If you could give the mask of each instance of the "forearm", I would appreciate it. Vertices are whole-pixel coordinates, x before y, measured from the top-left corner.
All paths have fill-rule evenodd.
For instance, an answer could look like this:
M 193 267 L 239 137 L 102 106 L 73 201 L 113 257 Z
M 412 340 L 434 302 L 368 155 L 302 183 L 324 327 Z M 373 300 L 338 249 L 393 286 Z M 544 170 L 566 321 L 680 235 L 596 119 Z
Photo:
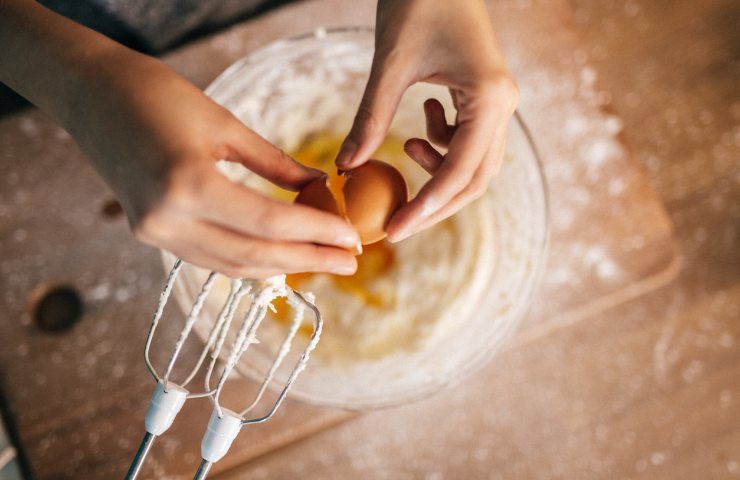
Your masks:
M 49 10 L 31 0 L 6 0 L 0 3 L 0 80 L 66 126 L 87 83 L 91 81 L 106 62 L 118 56 L 126 57 L 137 54 L 110 39 Z

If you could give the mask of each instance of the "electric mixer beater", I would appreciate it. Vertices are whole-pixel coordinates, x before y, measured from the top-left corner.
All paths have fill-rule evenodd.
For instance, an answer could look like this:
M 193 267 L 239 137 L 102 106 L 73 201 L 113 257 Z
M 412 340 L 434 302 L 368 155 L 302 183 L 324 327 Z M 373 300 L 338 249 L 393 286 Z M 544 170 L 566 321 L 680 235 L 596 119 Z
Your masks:
M 272 277 L 264 281 L 232 278 L 229 295 L 216 320 L 210 328 L 205 344 L 195 365 L 183 381 L 177 384 L 169 379 L 180 352 L 193 327 L 200 318 L 200 313 L 218 275 L 215 271 L 208 275 L 187 316 L 163 375 L 159 377 L 150 359 L 149 353 L 154 335 L 177 277 L 184 263 L 178 258 L 168 276 L 153 317 L 145 345 L 145 364 L 157 383 L 145 418 L 146 432 L 125 479 L 133 480 L 137 477 L 156 438 L 168 430 L 187 399 L 210 397 L 214 406 L 201 446 L 202 461 L 195 478 L 204 479 L 212 465 L 226 454 L 242 426 L 266 421 L 273 416 L 286 396 L 289 389 L 306 365 L 310 354 L 318 342 L 322 327 L 322 318 L 310 295 L 304 295 L 285 285 L 285 275 Z M 271 302 L 280 297 L 285 297 L 293 312 L 288 330 L 278 349 L 276 356 L 250 405 L 238 413 L 222 407 L 219 400 L 227 380 L 238 362 L 253 343 L 258 343 L 256 334 L 269 309 L 274 309 Z M 307 344 L 272 406 L 265 414 L 249 418 L 245 418 L 260 402 L 286 357 L 301 325 L 306 309 L 314 315 L 313 329 Z M 210 386 L 212 375 L 231 328 L 236 311 L 244 296 L 252 300 L 237 331 L 215 388 Z M 210 358 L 205 375 L 204 390 L 192 393 L 185 388 L 201 369 L 210 352 Z

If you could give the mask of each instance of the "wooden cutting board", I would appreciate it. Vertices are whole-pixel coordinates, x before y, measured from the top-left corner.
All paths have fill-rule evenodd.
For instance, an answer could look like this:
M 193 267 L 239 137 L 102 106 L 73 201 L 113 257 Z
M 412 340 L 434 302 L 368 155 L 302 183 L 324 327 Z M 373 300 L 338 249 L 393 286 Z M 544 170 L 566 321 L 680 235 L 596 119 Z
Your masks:
M 109 203 L 113 195 L 87 164 L 68 135 L 38 110 L 29 110 L 0 123 L 0 307 L 0 337 L 6 346 L 0 350 L 0 383 L 25 456 L 38 479 L 65 478 L 108 479 L 123 475 L 143 431 L 143 416 L 153 384 L 142 363 L 143 341 L 163 275 L 158 253 L 133 241 L 123 218 Z M 619 136 L 621 120 L 610 113 L 608 98 L 598 92 L 598 81 L 572 28 L 569 8 L 562 0 L 521 2 L 511 0 L 491 3 L 492 18 L 523 96 L 520 110 L 529 124 L 544 161 L 551 206 L 551 254 L 543 284 L 511 348 L 664 284 L 674 275 L 679 264 L 671 225 L 663 208 Z M 235 60 L 272 40 L 326 26 L 374 24 L 373 1 L 316 0 L 295 4 L 195 43 L 165 57 L 167 63 L 202 88 Z M 243 432 L 232 451 L 213 471 L 222 471 L 349 418 L 352 414 L 288 401 L 276 419 Z M 190 478 L 199 459 L 199 440 L 209 409 L 201 402 L 191 402 L 170 432 L 155 445 L 144 477 Z M 29 305 L 41 289 L 63 284 L 73 286 L 84 301 L 84 318 L 70 330 L 60 334 L 44 333 L 32 322 Z M 163 323 L 164 336 L 176 334 L 167 321 Z

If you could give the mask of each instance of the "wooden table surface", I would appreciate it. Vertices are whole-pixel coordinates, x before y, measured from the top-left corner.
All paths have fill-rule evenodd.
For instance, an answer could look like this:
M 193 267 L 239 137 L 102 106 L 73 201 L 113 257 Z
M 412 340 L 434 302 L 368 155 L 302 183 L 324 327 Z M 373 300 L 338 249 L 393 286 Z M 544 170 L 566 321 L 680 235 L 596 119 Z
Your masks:
M 594 72 L 604 108 L 619 115 L 625 125 L 621 135 L 664 202 L 675 227 L 684 262 L 678 277 L 660 288 L 506 352 L 497 358 L 495 371 L 477 376 L 457 390 L 417 404 L 368 415 L 263 458 L 219 478 L 227 479 L 347 478 L 490 479 L 740 479 L 740 184 L 740 109 L 738 36 L 740 7 L 730 0 L 664 1 L 571 0 L 573 22 Z
M 522 109 L 544 151 L 553 212 L 553 254 L 542 290 L 518 337 L 496 361 L 459 387 L 412 405 L 366 414 L 326 431 L 326 426 L 350 418 L 348 414 L 290 402 L 273 423 L 241 437 L 238 450 L 222 462 L 223 478 L 542 478 L 722 478 L 740 475 L 740 325 L 740 285 L 738 281 L 737 92 L 728 63 L 733 57 L 729 2 L 654 2 L 573 2 L 573 12 L 561 1 L 522 2 L 510 0 L 494 4 L 494 20 L 524 96 Z M 38 478 L 115 478 L 133 451 L 150 387 L 140 357 L 144 330 L 162 274 L 155 254 L 127 238 L 122 220 L 98 214 L 111 195 L 87 168 L 68 137 L 38 112 L 30 111 L 0 124 L 0 165 L 5 183 L 0 194 L 3 306 L 0 336 L 8 342 L 0 354 L 0 379 L 28 461 Z M 338 15 L 342 1 L 315 1 L 295 5 L 176 52 L 167 60 L 201 87 L 239 56 L 274 38 L 328 24 L 368 24 L 372 5 L 363 3 Z M 72 283 L 84 294 L 87 315 L 71 332 L 56 336 L 40 333 L 30 322 L 25 299 L 38 284 L 50 281 Z M 197 457 L 196 429 L 180 422 L 155 450 L 148 472 L 186 477 Z M 665 201 L 681 246 L 677 249 L 672 225 L 657 195 Z M 683 252 L 683 267 L 678 274 L 676 250 Z M 195 408 L 192 414 L 200 427 L 204 415 Z M 631 158 L 615 136 L 633 148 Z M 655 190 L 648 187 L 643 167 Z
M 220 478 L 383 478 L 466 479 L 470 478 L 533 479 L 740 479 L 740 222 L 738 45 L 737 40 L 739 9 L 736 2 L 571 0 L 574 24 L 598 76 L 597 83 L 606 107 L 625 121 L 622 136 L 644 168 L 674 222 L 684 261 L 679 276 L 663 287 L 499 355 L 495 373 L 474 377 L 457 391 L 406 407 L 372 414 L 265 457 Z

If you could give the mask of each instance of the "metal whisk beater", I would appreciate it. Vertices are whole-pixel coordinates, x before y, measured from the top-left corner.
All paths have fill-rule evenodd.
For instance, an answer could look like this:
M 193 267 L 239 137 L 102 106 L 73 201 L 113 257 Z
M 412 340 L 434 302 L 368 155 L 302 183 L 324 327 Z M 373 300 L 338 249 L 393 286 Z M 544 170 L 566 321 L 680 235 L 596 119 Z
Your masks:
M 314 304 L 313 299 L 291 289 L 285 285 L 284 278 L 274 277 L 263 284 L 261 288 L 254 296 L 254 300 L 247 313 L 234 341 L 212 396 L 213 410 L 201 444 L 201 454 L 202 460 L 194 479 L 199 480 L 205 479 L 212 465 L 225 455 L 243 426 L 265 422 L 273 416 L 285 398 L 291 386 L 306 366 L 311 352 L 318 343 L 323 324 L 320 312 Z M 235 366 L 253 343 L 257 343 L 256 334 L 272 299 L 285 296 L 294 313 L 289 329 L 282 341 L 275 359 L 268 370 L 255 396 L 246 408 L 238 412 L 223 407 L 220 403 L 220 397 L 224 387 Z M 303 321 L 303 314 L 307 308 L 314 316 L 314 329 L 300 357 L 290 373 L 282 389 L 269 409 L 261 414 L 247 417 L 257 407 L 289 351 L 295 337 Z M 210 372 L 206 375 L 206 388 L 209 388 Z
M 310 353 L 318 342 L 322 326 L 321 315 L 310 297 L 295 291 L 285 284 L 285 276 L 278 276 L 262 281 L 232 278 L 230 292 L 216 320 L 210 328 L 205 344 L 194 366 L 182 382 L 176 383 L 169 379 L 184 344 L 200 316 L 201 311 L 218 275 L 215 271 L 209 274 L 186 317 L 185 322 L 163 374 L 159 376 L 150 359 L 149 353 L 154 335 L 177 277 L 183 266 L 182 260 L 177 259 L 169 274 L 154 314 L 145 345 L 145 364 L 157 383 L 145 418 L 146 432 L 125 479 L 132 480 L 137 477 L 156 438 L 168 430 L 187 399 L 203 397 L 213 398 L 214 410 L 201 446 L 203 460 L 195 478 L 204 478 L 213 463 L 225 455 L 242 425 L 267 421 L 276 412 L 296 378 L 305 367 Z M 293 318 L 286 334 L 253 402 L 239 414 L 223 408 L 219 405 L 219 397 L 231 372 L 252 343 L 257 343 L 256 333 L 269 308 L 274 309 L 271 302 L 280 297 L 286 297 L 293 312 Z M 286 356 L 302 323 L 305 310 L 309 310 L 314 316 L 314 329 L 304 350 L 290 374 L 271 409 L 264 415 L 248 420 L 243 417 L 257 406 Z M 239 306 L 246 295 L 252 301 L 239 327 L 216 386 L 210 386 L 212 376 Z M 195 393 L 190 392 L 185 388 L 195 377 L 209 356 L 203 390 Z M 234 419 L 239 419 L 238 427 Z

